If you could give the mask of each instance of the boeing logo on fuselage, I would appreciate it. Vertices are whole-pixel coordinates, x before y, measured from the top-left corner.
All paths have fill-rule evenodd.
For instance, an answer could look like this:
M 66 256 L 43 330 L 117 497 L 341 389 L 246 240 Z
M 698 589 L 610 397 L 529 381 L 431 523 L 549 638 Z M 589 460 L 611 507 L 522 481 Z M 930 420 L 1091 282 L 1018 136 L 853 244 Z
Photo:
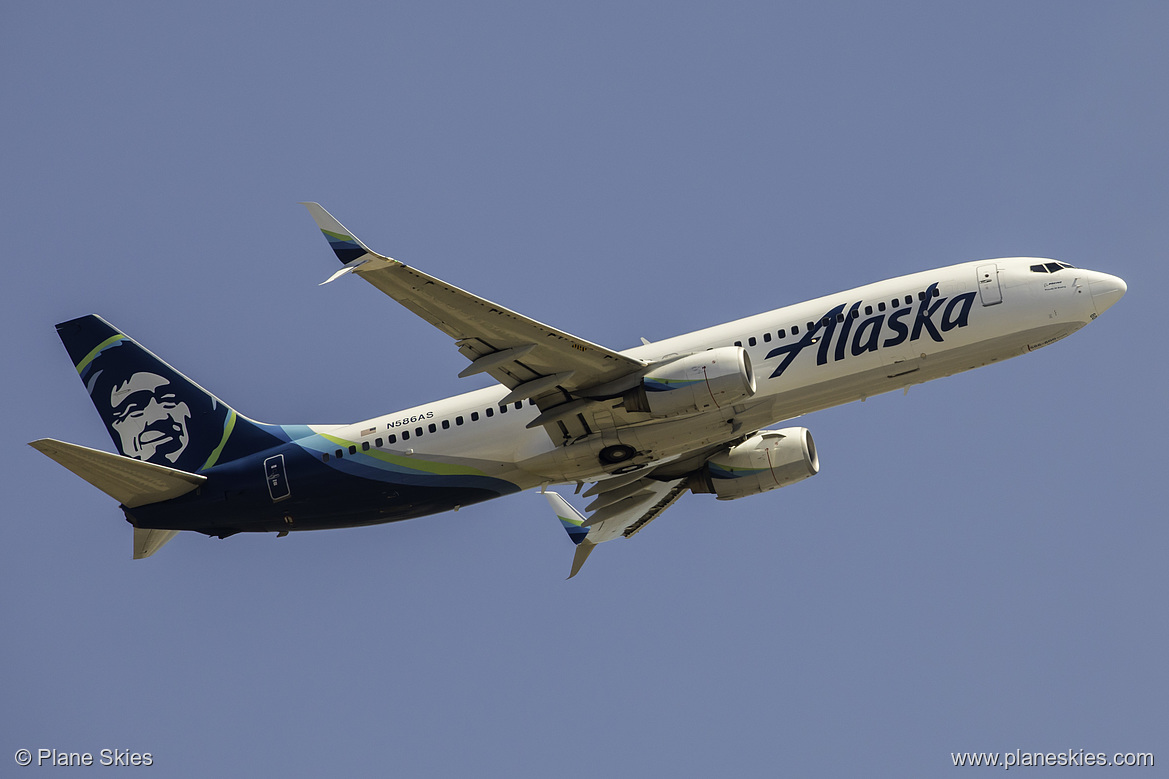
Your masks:
M 863 300 L 848 306 L 841 304 L 831 309 L 808 329 L 800 340 L 771 350 L 764 359 L 783 358 L 770 376 L 775 378 L 781 375 L 805 348 L 818 344 L 817 365 L 825 365 L 831 359 L 835 361 L 920 339 L 927 334 L 934 342 L 943 342 L 945 333 L 968 325 L 970 312 L 977 292 L 968 292 L 949 298 L 939 296 L 936 282 L 921 294 L 911 323 L 905 321 L 915 309 L 909 306 L 859 321 L 859 313 Z M 888 327 L 889 334 L 882 341 Z

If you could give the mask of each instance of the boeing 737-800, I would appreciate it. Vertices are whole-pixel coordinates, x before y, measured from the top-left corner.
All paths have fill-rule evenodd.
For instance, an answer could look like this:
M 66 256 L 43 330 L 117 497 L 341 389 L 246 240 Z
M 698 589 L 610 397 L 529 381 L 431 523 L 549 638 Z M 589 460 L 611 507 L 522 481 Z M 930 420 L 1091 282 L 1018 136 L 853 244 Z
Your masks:
M 119 455 L 45 438 L 30 444 L 117 500 L 134 530 L 134 558 L 148 557 L 183 529 L 223 538 L 242 532 L 278 532 L 372 525 L 434 514 L 531 488 L 541 487 L 576 546 L 570 579 L 598 543 L 635 534 L 686 493 L 709 493 L 724 501 L 763 493 L 815 475 L 821 465 L 808 429 L 768 427 L 806 414 L 1026 354 L 1070 335 L 1116 303 L 1127 291 L 1121 278 L 1047 259 L 1017 258 L 979 260 L 894 278 L 619 352 L 530 319 L 369 249 L 316 202 L 306 205 L 343 266 L 328 281 L 353 272 L 451 337 L 469 363 L 459 376 L 485 373 L 499 384 L 363 421 L 341 425 L 271 425 L 246 418 L 94 314 L 56 325 L 64 346 L 117 447 Z M 587 517 L 548 487 L 559 484 L 585 488 Z

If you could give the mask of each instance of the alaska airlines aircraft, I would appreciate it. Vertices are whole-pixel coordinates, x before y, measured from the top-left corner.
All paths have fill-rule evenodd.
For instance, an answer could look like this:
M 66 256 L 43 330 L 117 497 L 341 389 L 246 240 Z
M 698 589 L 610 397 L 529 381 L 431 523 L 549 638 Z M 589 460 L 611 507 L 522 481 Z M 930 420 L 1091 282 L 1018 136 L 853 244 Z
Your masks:
M 57 324 L 59 336 L 118 449 L 118 455 L 47 438 L 30 444 L 117 500 L 134 530 L 134 558 L 148 557 L 183 529 L 223 538 L 242 532 L 277 532 L 374 525 L 447 511 L 526 489 L 569 483 L 591 500 L 584 516 L 554 491 L 544 493 L 577 548 L 569 578 L 575 576 L 596 544 L 636 534 L 688 491 L 730 500 L 762 493 L 812 477 L 821 467 L 812 437 L 805 427 L 768 428 L 778 422 L 1025 354 L 1070 335 L 1116 303 L 1127 291 L 1121 278 L 1046 259 L 1016 258 L 979 260 L 883 281 L 627 350 L 615 351 L 525 317 L 369 249 L 319 205 L 305 204 L 343 266 L 327 282 L 353 272 L 451 337 L 469 363 L 459 376 L 487 373 L 497 385 L 346 425 L 271 425 L 245 418 L 95 314 Z

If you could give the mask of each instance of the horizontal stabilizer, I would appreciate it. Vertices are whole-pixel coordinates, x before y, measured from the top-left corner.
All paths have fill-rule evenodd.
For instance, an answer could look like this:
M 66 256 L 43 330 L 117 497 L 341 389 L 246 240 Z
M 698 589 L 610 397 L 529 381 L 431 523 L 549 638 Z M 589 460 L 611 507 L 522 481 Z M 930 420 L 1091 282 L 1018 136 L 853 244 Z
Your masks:
M 115 499 L 129 509 L 178 497 L 194 490 L 208 479 L 204 476 L 82 446 L 50 439 L 41 439 L 28 444 Z M 154 546 L 156 550 L 164 541 Z
M 134 528 L 133 540 L 134 546 L 133 559 L 142 559 L 150 556 L 172 539 L 180 531 L 172 530 Z

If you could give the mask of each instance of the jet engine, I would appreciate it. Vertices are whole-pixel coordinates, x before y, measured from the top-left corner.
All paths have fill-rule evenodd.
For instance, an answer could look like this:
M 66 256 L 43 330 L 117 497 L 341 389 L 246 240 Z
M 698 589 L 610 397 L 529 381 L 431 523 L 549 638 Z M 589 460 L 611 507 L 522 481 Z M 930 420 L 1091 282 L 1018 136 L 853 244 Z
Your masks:
M 644 376 L 638 385 L 622 395 L 624 407 L 627 411 L 645 412 L 658 417 L 673 416 L 727 407 L 755 395 L 756 385 L 748 353 L 741 346 L 727 346 L 696 353 L 657 366 Z
M 761 431 L 728 451 L 710 458 L 701 469 L 690 475 L 688 485 L 692 492 L 715 494 L 719 500 L 729 500 L 762 493 L 800 481 L 816 474 L 819 470 L 818 455 L 810 432 L 805 428 L 797 427 L 771 431 Z

